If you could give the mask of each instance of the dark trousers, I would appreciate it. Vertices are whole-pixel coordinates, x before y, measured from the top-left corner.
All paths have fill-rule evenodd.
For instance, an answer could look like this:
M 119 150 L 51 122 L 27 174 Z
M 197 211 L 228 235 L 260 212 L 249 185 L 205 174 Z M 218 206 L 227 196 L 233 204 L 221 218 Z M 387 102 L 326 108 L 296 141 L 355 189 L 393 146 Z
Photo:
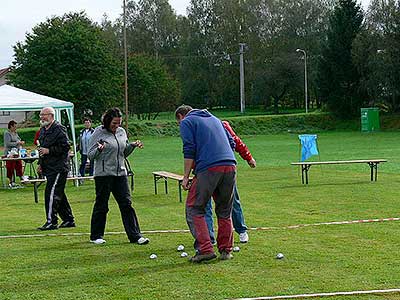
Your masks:
M 231 253 L 233 244 L 233 235 L 231 215 L 232 209 L 232 198 L 233 190 L 236 178 L 236 170 L 235 166 L 219 166 L 212 167 L 198 174 L 194 178 L 187 197 L 186 206 L 186 220 L 190 230 L 195 240 L 195 249 L 204 254 L 213 252 L 213 248 L 205 219 L 206 206 L 212 195 L 215 202 L 215 210 L 218 221 L 218 227 L 217 244 L 219 252 L 225 251 Z
M 73 213 L 65 193 L 65 187 L 67 176 L 67 172 L 46 175 L 47 180 L 45 192 L 45 206 L 47 223 L 57 224 L 58 220 L 57 213 L 63 221 L 74 221 Z
M 81 154 L 81 162 L 79 171 L 82 178 L 83 176 L 84 178 L 85 174 L 86 164 L 88 157 L 87 155 L 83 154 Z M 89 174 L 91 176 L 93 176 L 93 173 L 94 165 L 92 161 L 90 161 L 90 165 Z
M 112 193 L 118 204 L 126 233 L 130 242 L 136 242 L 141 236 L 138 220 L 134 209 L 132 205 L 128 182 L 127 176 L 95 176 L 96 198 L 91 219 L 91 234 L 90 239 L 93 240 L 104 237 L 104 234 L 107 214 L 109 210 L 108 205 L 108 201 L 111 193 Z

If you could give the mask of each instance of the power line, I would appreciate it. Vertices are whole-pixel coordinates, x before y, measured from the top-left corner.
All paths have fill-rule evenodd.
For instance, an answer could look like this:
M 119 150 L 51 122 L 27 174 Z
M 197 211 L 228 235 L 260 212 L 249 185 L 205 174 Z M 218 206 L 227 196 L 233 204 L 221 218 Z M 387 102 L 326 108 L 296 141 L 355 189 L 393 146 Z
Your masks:
M 225 57 L 239 56 L 239 53 L 235 53 L 233 54 L 222 54 L 204 55 L 159 55 L 160 57 L 167 58 L 204 58 L 217 57 L 221 57 L 226 59 L 228 60 L 230 59 Z

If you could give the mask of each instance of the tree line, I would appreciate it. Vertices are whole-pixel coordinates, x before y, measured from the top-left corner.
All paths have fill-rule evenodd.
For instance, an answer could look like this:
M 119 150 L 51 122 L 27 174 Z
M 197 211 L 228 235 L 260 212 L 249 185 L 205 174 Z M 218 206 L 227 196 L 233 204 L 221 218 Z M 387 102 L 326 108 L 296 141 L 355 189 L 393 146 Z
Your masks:
M 126 10 L 126 29 L 127 35 L 129 112 L 141 118 L 155 118 L 159 112 L 171 110 L 179 103 L 208 108 L 223 107 L 238 110 L 240 103 L 239 60 L 239 44 L 244 43 L 245 89 L 246 107 L 253 106 L 275 113 L 288 109 L 304 109 L 305 78 L 304 66 L 307 61 L 308 107 L 330 111 L 340 117 L 352 117 L 358 114 L 360 107 L 377 106 L 386 111 L 398 112 L 400 108 L 400 0 L 372 0 L 366 12 L 354 0 L 191 0 L 187 10 L 187 16 L 177 15 L 167 0 L 128 0 Z M 123 16 L 111 21 L 105 16 L 100 25 L 91 21 L 83 11 L 51 18 L 35 26 L 24 41 L 16 44 L 12 72 L 9 78 L 15 85 L 58 98 L 74 102 L 77 115 L 81 117 L 89 108 L 97 117 L 106 108 L 113 105 L 123 106 Z

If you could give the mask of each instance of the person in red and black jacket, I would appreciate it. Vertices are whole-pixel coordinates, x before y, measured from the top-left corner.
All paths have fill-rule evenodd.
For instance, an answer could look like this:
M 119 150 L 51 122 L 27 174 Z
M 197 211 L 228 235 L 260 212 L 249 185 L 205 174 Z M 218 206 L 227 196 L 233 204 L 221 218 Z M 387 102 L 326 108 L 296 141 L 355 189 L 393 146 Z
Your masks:
M 233 199 L 232 220 L 235 231 L 239 234 L 239 239 L 241 243 L 248 243 L 249 238 L 247 231 L 247 227 L 245 223 L 239 195 L 237 188 L 236 183 L 235 184 L 233 194 Z M 229 133 L 232 137 L 235 143 L 235 152 L 238 152 L 241 157 L 246 161 L 251 168 L 256 168 L 256 162 L 245 143 L 239 138 L 230 125 L 228 121 L 222 121 L 224 127 Z M 205 217 L 207 224 L 210 236 L 211 241 L 214 245 L 215 241 L 215 236 L 213 227 L 212 208 L 212 199 L 207 203 Z

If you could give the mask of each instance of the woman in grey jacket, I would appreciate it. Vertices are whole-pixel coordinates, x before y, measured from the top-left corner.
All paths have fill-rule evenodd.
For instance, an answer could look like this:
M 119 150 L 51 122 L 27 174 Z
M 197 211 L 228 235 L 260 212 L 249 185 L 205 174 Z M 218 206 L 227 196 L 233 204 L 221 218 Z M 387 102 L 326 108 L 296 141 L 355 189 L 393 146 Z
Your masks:
M 108 211 L 108 202 L 111 192 L 118 204 L 121 214 L 123 223 L 127 236 L 131 243 L 135 243 L 142 245 L 149 243 L 149 240 L 141 235 L 139 224 L 135 211 L 132 205 L 124 159 L 133 152 L 136 147 L 142 148 L 143 144 L 139 141 L 129 143 L 125 130 L 121 127 L 122 113 L 118 108 L 113 108 L 106 111 L 102 118 L 103 125 L 96 128 L 90 140 L 88 154 L 89 159 L 94 162 L 94 174 L 96 193 L 96 198 L 91 219 L 91 232 L 90 239 L 92 243 L 98 244 L 102 244 L 106 242 L 103 238 L 106 224 L 106 218 Z

